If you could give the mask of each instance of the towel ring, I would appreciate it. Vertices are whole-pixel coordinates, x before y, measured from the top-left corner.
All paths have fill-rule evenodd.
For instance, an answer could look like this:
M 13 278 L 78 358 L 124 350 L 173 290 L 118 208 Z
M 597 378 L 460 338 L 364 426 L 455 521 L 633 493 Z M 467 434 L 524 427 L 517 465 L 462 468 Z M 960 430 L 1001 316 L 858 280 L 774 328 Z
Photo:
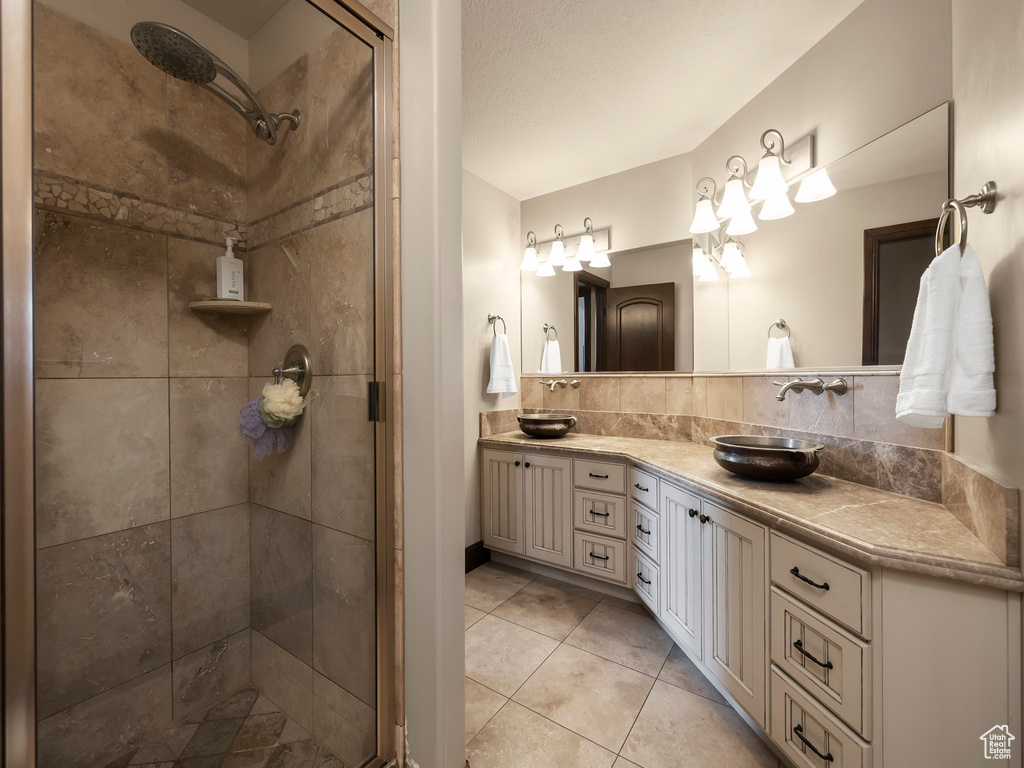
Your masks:
M 966 208 L 959 200 L 952 198 L 944 202 L 938 222 L 935 238 L 936 257 L 944 251 L 943 244 L 943 233 L 949 216 L 955 211 L 957 215 L 960 229 L 959 245 L 960 255 L 962 256 L 967 245 L 968 223 Z
M 488 314 L 488 322 L 493 326 L 493 330 L 494 334 L 497 334 L 497 330 L 496 321 L 501 320 L 503 328 L 502 333 L 507 333 L 507 327 L 504 319 L 500 315 L 494 314 Z
M 791 335 L 791 330 L 785 320 L 780 318 L 770 325 L 768 331 L 768 337 L 772 339 L 772 329 L 775 328 L 784 329 L 786 332 L 786 336 L 781 338 L 789 338 Z
M 549 331 L 554 331 L 555 336 L 553 340 L 558 341 L 558 333 L 556 328 L 552 325 L 546 323 L 543 327 L 546 338 Z

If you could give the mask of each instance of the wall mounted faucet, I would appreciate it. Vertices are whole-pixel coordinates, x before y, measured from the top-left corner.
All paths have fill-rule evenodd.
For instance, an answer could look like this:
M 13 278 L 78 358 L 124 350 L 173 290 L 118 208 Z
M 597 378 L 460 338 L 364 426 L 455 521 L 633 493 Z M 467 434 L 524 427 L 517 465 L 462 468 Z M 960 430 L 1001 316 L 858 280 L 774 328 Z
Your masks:
M 558 380 L 552 379 L 549 381 L 541 381 L 540 383 L 546 386 L 549 386 L 549 391 L 554 392 L 556 385 L 560 385 L 562 388 L 566 388 L 568 385 L 568 381 L 565 379 L 560 379 Z
M 829 391 L 834 392 L 838 395 L 844 395 L 849 389 L 846 381 L 842 378 L 838 378 L 827 384 L 820 377 L 809 380 L 796 379 L 785 383 L 773 380 L 773 384 L 782 386 L 776 396 L 777 401 L 784 401 L 787 393 L 791 391 L 798 393 L 806 389 L 811 391 L 816 395 L 820 395 L 824 392 Z

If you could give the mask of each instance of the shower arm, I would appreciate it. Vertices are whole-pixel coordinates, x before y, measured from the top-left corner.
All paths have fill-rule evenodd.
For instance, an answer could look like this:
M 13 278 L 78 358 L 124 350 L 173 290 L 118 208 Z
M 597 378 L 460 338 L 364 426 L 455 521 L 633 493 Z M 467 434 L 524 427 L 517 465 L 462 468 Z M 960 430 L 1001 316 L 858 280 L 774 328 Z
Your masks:
M 214 55 L 210 54 L 216 70 L 240 90 L 250 102 L 251 106 L 247 108 L 236 97 L 214 82 L 197 84 L 218 97 L 242 115 L 250 125 L 257 137 L 272 145 L 276 143 L 277 131 L 283 121 L 290 121 L 293 130 L 299 126 L 301 119 L 301 113 L 297 108 L 290 113 L 273 114 L 267 111 L 258 97 L 245 82 L 226 64 Z

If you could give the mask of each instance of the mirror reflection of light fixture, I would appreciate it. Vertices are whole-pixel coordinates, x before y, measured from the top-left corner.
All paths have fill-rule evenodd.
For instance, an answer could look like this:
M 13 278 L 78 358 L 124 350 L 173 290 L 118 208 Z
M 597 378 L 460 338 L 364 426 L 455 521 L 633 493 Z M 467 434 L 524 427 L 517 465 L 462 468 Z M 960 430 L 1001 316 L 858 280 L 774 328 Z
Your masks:
M 564 272 L 574 272 L 582 270 L 582 265 L 578 257 L 578 254 L 574 254 L 566 257 L 562 270 Z
M 539 266 L 538 262 L 536 246 L 536 234 L 531 230 L 527 235 L 527 244 L 521 264 L 520 269 L 523 271 L 537 272 Z
M 772 196 L 765 200 L 757 219 L 764 221 L 775 220 L 787 217 L 793 214 L 795 210 L 790 202 L 786 193 L 781 193 Z
M 760 143 L 765 152 L 759 163 L 756 177 L 749 194 L 751 200 L 765 200 L 787 194 L 789 186 L 782 175 L 781 164 L 789 165 L 790 163 L 785 157 L 785 144 L 781 133 L 775 129 L 768 129 L 761 136 Z M 770 135 L 778 136 L 777 143 Z M 777 145 L 779 149 L 777 155 L 774 151 Z
M 734 261 L 730 274 L 730 278 L 743 278 L 750 277 L 751 273 L 743 255 L 740 253 Z
M 565 249 L 563 241 L 563 230 L 561 224 L 555 226 L 555 232 L 556 238 L 551 244 L 547 262 L 552 267 L 563 266 L 565 262 Z
M 718 219 L 715 214 L 712 201 L 717 189 L 715 182 L 711 177 L 703 177 L 698 181 L 696 188 L 700 196 L 695 208 L 694 217 L 689 229 L 691 234 L 704 234 L 719 230 L 720 225 Z M 710 184 L 710 188 L 705 182 Z
M 692 274 L 694 277 L 698 277 L 702 275 L 706 264 L 709 260 L 707 256 L 699 245 L 694 245 L 692 252 Z
M 698 282 L 713 282 L 719 280 L 719 275 L 714 263 L 711 259 L 707 259 L 706 263 L 698 279 Z
M 835 195 L 837 191 L 829 177 L 826 168 L 821 168 L 803 179 L 793 201 L 800 203 L 808 203 L 820 201 Z
M 581 236 L 578 250 L 576 256 L 579 262 L 585 263 L 590 262 L 595 253 L 595 248 L 593 234 L 593 224 L 591 218 L 587 217 L 584 220 L 584 225 L 585 233 Z
M 734 266 L 742 257 L 738 243 L 730 239 L 723 244 L 719 265 L 726 273 L 732 273 Z
M 722 200 L 717 209 L 717 218 L 722 219 L 730 219 L 749 211 L 751 206 L 746 197 L 745 188 L 745 178 L 747 174 L 747 168 L 745 160 L 740 155 L 734 155 L 726 162 L 726 168 L 731 174 L 725 185 Z
M 555 272 L 552 266 L 547 260 L 538 264 L 538 268 L 536 273 L 538 277 L 551 277 L 555 276 Z
M 740 212 L 733 216 L 726 230 L 726 234 L 730 236 L 740 236 L 752 233 L 757 230 L 757 226 L 753 218 L 749 209 Z
M 599 251 L 594 254 L 589 263 L 589 268 L 606 268 L 611 267 L 611 263 L 608 257 L 607 251 Z

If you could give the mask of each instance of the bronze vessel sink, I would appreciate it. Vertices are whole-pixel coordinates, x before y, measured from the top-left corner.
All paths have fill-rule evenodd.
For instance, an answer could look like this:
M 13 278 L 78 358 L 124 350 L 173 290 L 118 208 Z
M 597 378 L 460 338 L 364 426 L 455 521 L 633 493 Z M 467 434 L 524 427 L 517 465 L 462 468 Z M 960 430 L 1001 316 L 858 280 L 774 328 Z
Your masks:
M 779 481 L 796 479 L 810 475 L 819 468 L 819 454 L 824 448 L 823 444 L 798 439 L 758 436 L 729 435 L 712 438 L 715 459 L 720 466 L 735 474 L 756 479 Z
M 559 438 L 567 434 L 577 423 L 576 417 L 571 415 L 551 413 L 534 413 L 530 414 L 522 414 L 517 417 L 521 431 L 533 437 L 548 439 Z

